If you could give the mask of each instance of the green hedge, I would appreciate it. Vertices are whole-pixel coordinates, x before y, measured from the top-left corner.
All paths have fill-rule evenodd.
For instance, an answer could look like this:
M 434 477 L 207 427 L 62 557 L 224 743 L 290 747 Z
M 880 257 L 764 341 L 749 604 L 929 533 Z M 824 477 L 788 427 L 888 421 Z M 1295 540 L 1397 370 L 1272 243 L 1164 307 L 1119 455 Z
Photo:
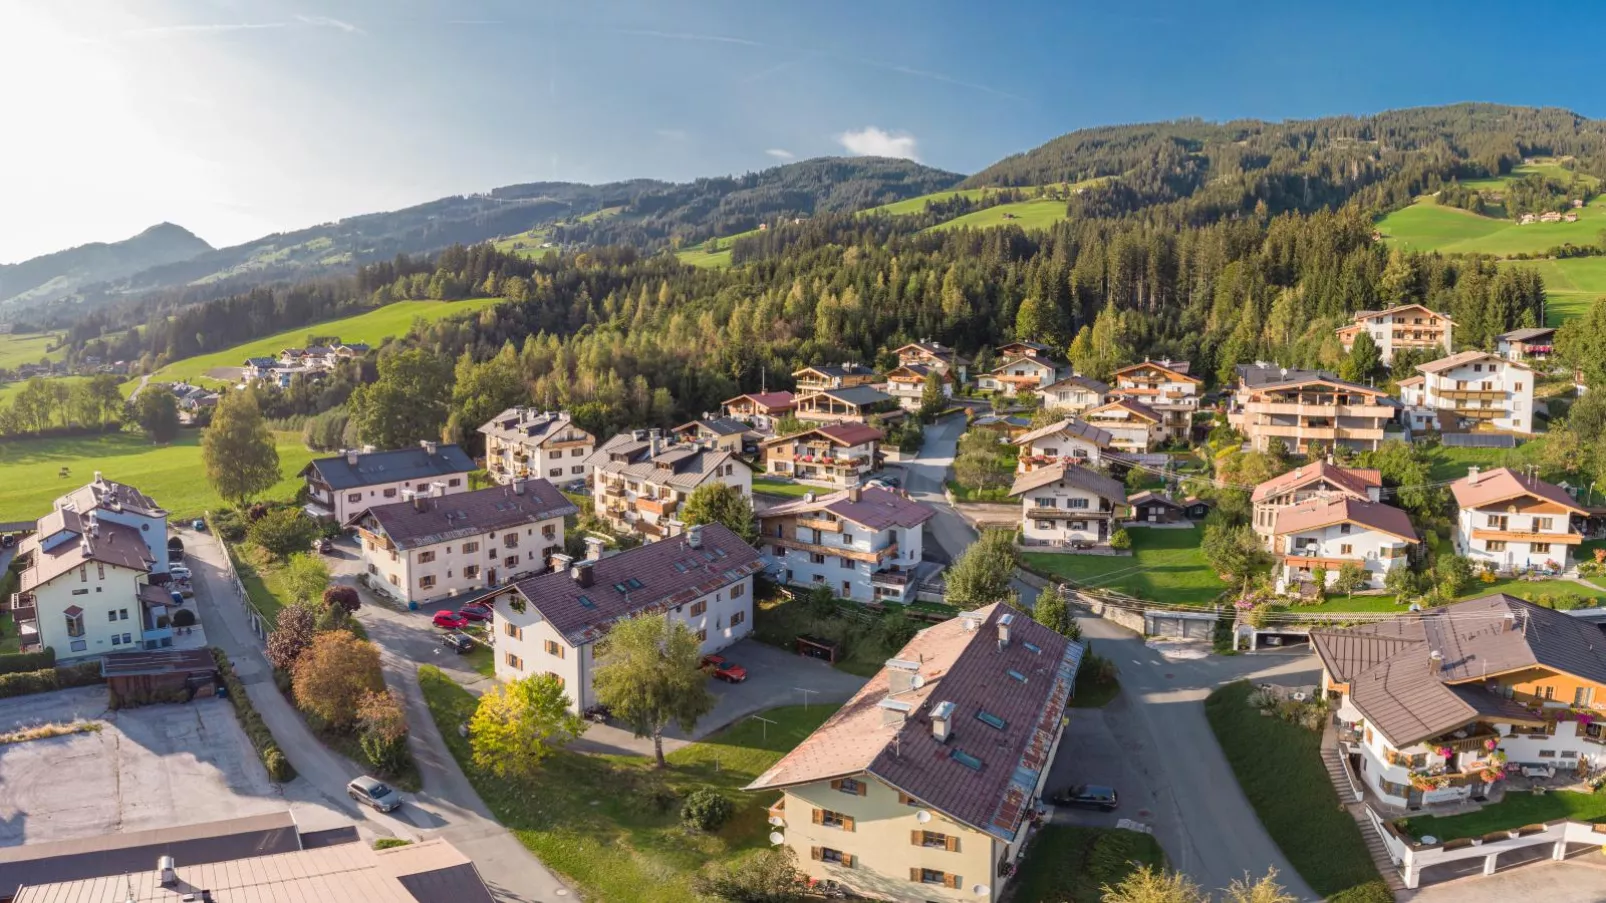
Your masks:
M 15 673 L 37 671 L 54 667 L 56 657 L 53 648 L 46 648 L 41 651 L 0 655 L 0 675 L 6 675 Z
M 259 755 L 272 780 L 281 783 L 294 779 L 296 772 L 283 753 L 261 715 L 250 700 L 227 655 L 215 647 L 211 650 L 241 725 Z
M 73 665 L 29 671 L 0 674 L 0 698 L 8 698 L 70 688 L 93 685 L 102 682 L 100 661 L 94 661 Z

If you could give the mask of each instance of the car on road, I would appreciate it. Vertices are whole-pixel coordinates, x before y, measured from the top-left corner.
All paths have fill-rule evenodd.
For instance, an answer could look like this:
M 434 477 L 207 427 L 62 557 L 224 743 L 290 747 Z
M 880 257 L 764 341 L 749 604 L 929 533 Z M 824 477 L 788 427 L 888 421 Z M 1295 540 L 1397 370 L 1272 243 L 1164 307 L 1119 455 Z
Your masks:
M 1108 812 L 1117 809 L 1118 799 L 1115 789 L 1106 786 L 1085 784 L 1073 786 L 1050 796 L 1050 802 L 1057 806 L 1062 806 L 1097 809 Z
M 169 585 L 171 592 L 175 593 L 182 598 L 190 598 L 194 596 L 195 592 L 191 581 L 187 580 L 172 581 Z
M 188 566 L 178 565 L 169 566 L 168 573 L 175 580 L 188 582 L 192 577 L 192 574 Z
M 701 666 L 703 670 L 708 671 L 714 678 L 731 683 L 740 683 L 747 679 L 748 674 L 744 666 L 730 661 L 719 655 L 706 655 L 702 660 Z
M 479 603 L 471 603 L 458 610 L 457 615 L 473 622 L 487 621 L 493 619 L 493 611 L 489 606 Z
M 0 536 L 0 548 L 9 548 L 13 546 L 16 540 L 14 534 L 5 534 L 4 536 Z
M 348 797 L 360 803 L 371 806 L 381 812 L 391 812 L 398 808 L 402 802 L 398 794 L 389 786 L 373 777 L 365 775 L 352 780 L 347 787 Z
M 192 523 L 192 529 L 197 532 L 207 532 L 207 525 L 204 519 L 195 519 Z
M 312 541 L 311 545 L 311 549 L 316 552 L 323 554 L 328 554 L 332 552 L 334 547 L 332 541 L 326 537 L 321 537 Z
M 468 619 L 461 617 L 458 613 L 447 610 L 443 610 L 434 614 L 432 621 L 435 627 L 452 630 L 460 630 L 469 623 Z
M 471 638 L 464 634 L 456 632 L 452 632 L 441 635 L 442 644 L 460 654 L 465 654 L 474 650 L 475 644 Z

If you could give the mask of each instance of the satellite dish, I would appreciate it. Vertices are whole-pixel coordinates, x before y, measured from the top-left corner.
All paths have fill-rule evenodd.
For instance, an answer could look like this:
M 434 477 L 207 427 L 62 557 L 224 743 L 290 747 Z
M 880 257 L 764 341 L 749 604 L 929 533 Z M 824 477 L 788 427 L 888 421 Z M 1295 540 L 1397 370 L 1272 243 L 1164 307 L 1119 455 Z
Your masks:
M 771 815 L 768 820 L 769 824 L 773 826 L 780 827 L 785 825 L 784 817 L 777 815 Z
M 784 843 L 784 836 L 779 832 L 771 832 L 768 837 L 769 841 L 772 845 L 778 845 Z
M 911 686 L 914 689 L 921 689 L 925 684 L 925 678 L 921 675 L 917 674 L 912 677 Z
M 1307 694 L 1302 691 L 1297 691 L 1292 694 L 1293 700 L 1302 702 L 1306 700 Z
M 922 809 L 917 812 L 915 817 L 918 823 L 923 824 L 929 823 L 931 819 L 931 814 L 927 811 Z
M 978 884 L 973 886 L 973 893 L 979 896 L 987 896 L 990 892 L 990 888 L 986 885 Z

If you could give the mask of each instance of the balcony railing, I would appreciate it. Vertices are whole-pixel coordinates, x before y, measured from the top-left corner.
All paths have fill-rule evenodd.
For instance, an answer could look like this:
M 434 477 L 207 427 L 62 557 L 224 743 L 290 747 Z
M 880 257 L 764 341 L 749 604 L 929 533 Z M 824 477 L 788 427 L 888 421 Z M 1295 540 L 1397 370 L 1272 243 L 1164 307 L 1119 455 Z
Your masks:
M 638 498 L 636 502 L 638 509 L 661 516 L 665 516 L 673 512 L 678 505 L 678 501 L 673 499 L 660 499 Z
M 842 532 L 842 525 L 840 521 L 800 517 L 795 522 L 796 526 L 829 532 Z
M 786 537 L 766 537 L 767 541 L 779 547 L 828 556 L 836 556 L 853 560 L 879 564 L 887 558 L 896 556 L 898 546 L 895 542 L 882 549 L 871 551 L 836 547 L 806 542 Z
M 881 585 L 901 587 L 906 586 L 910 581 L 912 574 L 906 571 L 897 571 L 879 570 L 872 574 L 871 581 L 872 585 Z

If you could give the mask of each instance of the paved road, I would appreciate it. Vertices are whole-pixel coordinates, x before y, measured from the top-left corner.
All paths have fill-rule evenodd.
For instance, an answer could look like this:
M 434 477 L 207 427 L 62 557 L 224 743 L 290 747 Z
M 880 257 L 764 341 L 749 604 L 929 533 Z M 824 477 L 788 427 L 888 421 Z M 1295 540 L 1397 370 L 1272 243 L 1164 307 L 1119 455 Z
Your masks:
M 248 693 L 299 775 L 282 789 L 304 830 L 303 812 L 368 823 L 375 833 L 415 838 L 444 837 L 470 857 L 498 900 L 520 903 L 551 903 L 572 893 L 505 828 L 495 821 L 447 750 L 425 706 L 417 683 L 416 666 L 422 661 L 460 670 L 464 667 L 449 656 L 436 657 L 429 631 L 417 631 L 418 615 L 401 613 L 375 604 L 365 604 L 361 621 L 379 646 L 387 684 L 403 693 L 412 730 L 408 740 L 421 774 L 423 789 L 407 798 L 408 804 L 390 815 L 359 808 L 345 796 L 345 784 L 362 769 L 319 743 L 272 682 L 270 668 L 253 638 L 225 575 L 222 549 L 213 537 L 191 534 L 186 537 L 186 550 L 197 579 L 197 594 L 207 635 L 230 655 L 247 686 Z
M 906 475 L 905 486 L 911 497 L 932 506 L 938 514 L 926 524 L 925 541 L 950 562 L 975 540 L 976 533 L 947 502 L 944 493 L 944 484 L 957 450 L 958 439 L 965 426 L 964 418 L 954 416 L 926 427 L 922 449 L 917 458 L 902 464 Z

